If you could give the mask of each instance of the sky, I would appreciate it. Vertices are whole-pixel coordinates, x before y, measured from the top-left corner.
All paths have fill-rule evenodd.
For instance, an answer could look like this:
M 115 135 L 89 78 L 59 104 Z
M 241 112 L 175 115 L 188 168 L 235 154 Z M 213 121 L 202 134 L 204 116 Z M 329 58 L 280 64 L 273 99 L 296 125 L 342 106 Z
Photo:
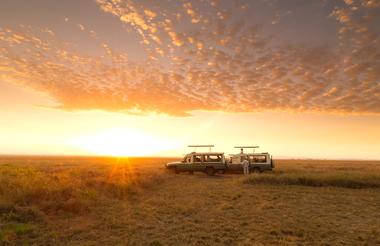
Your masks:
M 57 155 L 180 156 L 190 151 L 188 144 L 215 144 L 214 150 L 229 154 L 237 152 L 233 145 L 260 145 L 259 151 L 269 152 L 276 158 L 367 159 L 380 159 L 380 0 L 195 0 L 80 0 L 1 0 L 0 5 L 0 154 Z

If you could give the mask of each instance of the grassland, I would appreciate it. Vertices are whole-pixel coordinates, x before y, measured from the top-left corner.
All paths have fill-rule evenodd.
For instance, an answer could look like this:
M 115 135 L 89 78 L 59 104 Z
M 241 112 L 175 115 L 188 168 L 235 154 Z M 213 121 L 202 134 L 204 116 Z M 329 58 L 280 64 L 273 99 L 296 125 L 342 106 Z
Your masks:
M 203 174 L 174 174 L 165 172 L 163 165 L 168 159 L 140 158 L 119 159 L 107 158 L 96 158 L 2 157 L 0 161 L 0 244 L 9 245 L 31 244 L 44 245 L 256 245 L 293 244 L 320 245 L 326 244 L 373 245 L 380 244 L 380 162 L 291 160 L 279 160 L 275 171 L 271 173 L 253 174 L 248 177 L 228 174 L 209 177 Z

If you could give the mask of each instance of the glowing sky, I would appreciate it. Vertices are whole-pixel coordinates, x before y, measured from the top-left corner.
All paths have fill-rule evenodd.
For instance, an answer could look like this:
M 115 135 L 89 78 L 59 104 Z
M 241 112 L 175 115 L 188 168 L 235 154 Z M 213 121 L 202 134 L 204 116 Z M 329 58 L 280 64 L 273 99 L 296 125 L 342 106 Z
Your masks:
M 261 145 L 264 150 L 282 157 L 340 158 L 380 159 L 380 0 L 310 0 L 259 0 L 255 1 L 203 0 L 186 1 L 158 0 L 65 0 L 2 0 L 0 4 L 0 154 L 69 154 L 162 155 L 179 155 L 186 152 L 186 144 L 217 144 L 217 149 L 231 153 L 235 144 Z

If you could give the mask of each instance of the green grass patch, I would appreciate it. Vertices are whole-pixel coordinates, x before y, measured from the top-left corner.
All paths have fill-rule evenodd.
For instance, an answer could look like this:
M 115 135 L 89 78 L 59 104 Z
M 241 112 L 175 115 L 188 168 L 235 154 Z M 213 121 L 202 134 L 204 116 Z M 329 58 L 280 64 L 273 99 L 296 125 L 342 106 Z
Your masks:
M 380 175 L 376 174 L 366 173 L 335 173 L 331 174 L 327 173 L 270 173 L 264 174 L 252 175 L 243 182 L 250 184 L 286 185 L 296 185 L 300 186 L 321 187 L 336 187 L 356 189 L 367 188 L 380 188 Z
M 21 223 L 11 223 L 3 225 L 0 228 L 0 242 L 6 243 L 7 242 L 11 241 L 17 237 L 27 234 L 32 233 L 35 227 L 35 226 L 31 224 Z

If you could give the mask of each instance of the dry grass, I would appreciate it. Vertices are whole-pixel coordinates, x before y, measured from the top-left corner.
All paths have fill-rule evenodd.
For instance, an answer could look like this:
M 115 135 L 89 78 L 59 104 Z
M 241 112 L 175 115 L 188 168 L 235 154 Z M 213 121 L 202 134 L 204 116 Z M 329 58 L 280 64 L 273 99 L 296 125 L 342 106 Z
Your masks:
M 7 204 L 12 204 L 16 206 L 36 206 L 42 211 L 47 214 L 55 214 L 58 212 L 67 212 L 75 214 L 79 214 L 88 209 L 92 206 L 91 202 L 105 198 L 124 199 L 132 196 L 143 187 L 147 187 L 152 182 L 161 182 L 158 172 L 145 172 L 143 178 L 140 171 L 136 171 L 136 168 L 129 165 L 125 159 L 111 165 L 103 166 L 81 166 L 56 169 L 42 166 L 38 166 L 2 165 L 0 171 L 0 195 Z
M 312 172 L 303 174 L 291 173 L 253 175 L 245 181 L 246 183 L 253 184 L 283 185 L 298 185 L 302 186 L 323 187 L 332 187 L 351 188 L 355 189 L 366 188 L 380 188 L 380 173 L 376 174 L 366 173 L 367 174 L 343 173 L 336 173 L 316 174 Z
M 0 163 L 0 244 L 101 245 L 223 245 L 282 244 L 334 244 L 369 245 L 380 244 L 380 162 L 280 160 L 274 173 L 252 174 L 248 178 L 241 175 L 223 175 L 208 177 L 203 174 L 190 175 L 186 174 L 177 175 L 165 172 L 161 165 L 169 160 L 148 158 L 135 159 L 89 158 L 3 158 Z

